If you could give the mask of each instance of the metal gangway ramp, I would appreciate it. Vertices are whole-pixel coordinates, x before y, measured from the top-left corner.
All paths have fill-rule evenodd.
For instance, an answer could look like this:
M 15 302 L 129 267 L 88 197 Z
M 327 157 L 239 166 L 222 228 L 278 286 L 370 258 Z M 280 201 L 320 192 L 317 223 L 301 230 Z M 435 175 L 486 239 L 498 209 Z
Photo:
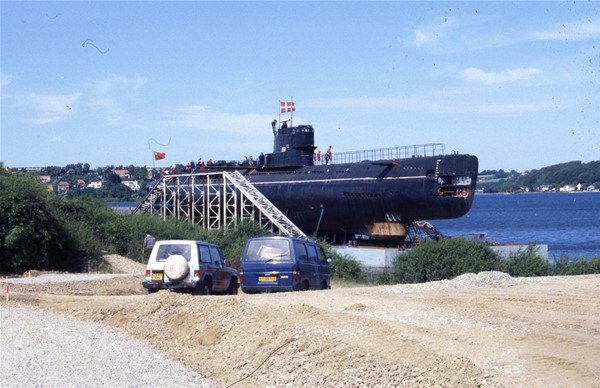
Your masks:
M 163 176 L 149 192 L 133 213 L 159 215 L 164 219 L 168 217 L 173 217 L 179 220 L 197 224 L 207 229 L 228 229 L 243 220 L 250 220 L 257 223 L 261 226 L 283 235 L 298 237 L 307 237 L 304 233 L 294 224 L 238 171 L 231 171 L 209 172 Z

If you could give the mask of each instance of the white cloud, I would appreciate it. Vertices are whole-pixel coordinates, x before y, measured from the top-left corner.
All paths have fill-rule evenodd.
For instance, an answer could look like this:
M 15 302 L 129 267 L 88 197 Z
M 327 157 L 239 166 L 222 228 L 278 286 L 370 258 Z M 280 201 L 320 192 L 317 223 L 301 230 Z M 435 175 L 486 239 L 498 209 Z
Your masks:
M 530 68 L 525 68 L 511 69 L 500 72 L 489 72 L 476 68 L 468 68 L 461 72 L 462 77 L 467 81 L 472 82 L 478 82 L 487 85 L 493 85 L 527 80 L 541 73 L 540 69 Z
M 261 131 L 266 128 L 270 128 L 270 123 L 272 120 L 272 116 L 256 114 L 237 114 L 239 115 L 218 112 L 214 112 L 205 106 L 199 105 L 191 105 L 178 110 L 179 116 L 170 122 L 170 124 L 177 126 L 202 130 L 205 131 L 211 131 L 237 133 L 251 133 L 255 131 Z
M 350 98 L 315 100 L 305 103 L 312 108 L 340 110 L 344 109 L 353 110 L 363 109 L 375 115 L 374 109 L 404 111 L 412 113 L 446 114 L 503 115 L 511 115 L 562 109 L 572 106 L 573 102 L 567 99 L 559 103 L 551 99 L 524 99 L 517 100 L 513 98 L 499 99 L 494 99 L 483 89 L 464 89 L 444 90 L 426 95 L 407 98 Z
M 419 26 L 411 31 L 413 37 L 406 43 L 411 46 L 424 48 L 435 54 L 443 54 L 470 51 L 497 46 L 505 44 L 506 38 L 488 34 L 487 29 L 482 31 L 490 20 L 480 15 L 476 17 L 464 15 L 438 17 L 427 24 Z
M 4 87 L 8 85 L 13 82 L 16 78 L 17 77 L 9 74 L 3 73 L 0 72 L 0 87 Z
M 436 35 L 433 33 L 429 31 L 425 31 L 420 29 L 418 29 L 414 31 L 414 36 L 413 45 L 418 47 L 425 46 L 429 46 L 433 44 L 436 40 Z
M 547 40 L 583 40 L 600 38 L 600 17 L 561 23 L 546 29 L 532 32 L 517 28 L 496 33 L 488 26 L 498 21 L 479 15 L 475 17 L 463 14 L 450 17 L 439 17 L 427 24 L 415 27 L 411 32 L 413 37 L 407 42 L 410 46 L 426 48 L 433 54 L 444 54 L 465 52 L 502 47 L 531 42 Z
M 568 39 L 573 40 L 582 40 L 600 38 L 600 17 L 596 17 L 598 18 L 570 22 L 557 25 L 550 30 L 534 32 L 531 36 L 533 40 L 564 40 Z
M 136 73 L 133 77 L 128 77 L 121 75 L 114 75 L 94 82 L 96 91 L 98 94 L 105 95 L 117 90 L 120 92 L 136 92 L 149 81 L 146 78 Z
M 21 100 L 19 104 L 21 106 L 33 108 L 37 113 L 35 116 L 25 120 L 27 122 L 33 124 L 44 124 L 62 121 L 73 113 L 74 105 L 79 99 L 81 95 L 80 93 L 72 93 L 65 95 L 53 95 L 33 94 Z

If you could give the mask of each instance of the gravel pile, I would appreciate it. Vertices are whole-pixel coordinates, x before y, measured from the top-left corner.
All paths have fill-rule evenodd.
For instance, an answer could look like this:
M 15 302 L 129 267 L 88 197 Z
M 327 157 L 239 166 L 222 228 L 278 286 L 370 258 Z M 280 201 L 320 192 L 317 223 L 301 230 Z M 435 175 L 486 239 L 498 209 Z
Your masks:
M 33 277 L 15 278 L 9 278 L 7 283 L 16 284 L 35 284 L 58 283 L 83 282 L 106 280 L 113 279 L 119 277 L 123 277 L 132 276 L 129 274 L 125 274 L 121 273 L 117 274 L 91 274 L 85 273 L 79 274 L 49 273 Z
M 106 255 L 105 254 L 104 259 L 110 263 L 114 271 L 118 273 L 124 273 L 132 275 L 141 275 L 145 274 L 146 264 L 140 263 L 132 260 L 126 257 L 114 254 Z
M 193 386 L 210 387 L 215 386 L 194 372 L 157 351 L 125 335 L 98 324 L 83 322 L 48 312 L 24 308 L 10 308 L 0 307 L 0 371 L 0 387 L 124 387 Z
M 140 286 L 146 266 L 116 255 L 106 256 L 116 274 L 47 274 L 26 280 L 37 283 L 16 283 L 10 288 L 14 299 L 0 309 L 0 387 L 193 386 L 259 386 L 263 387 L 338 386 L 360 387 L 401 386 L 497 387 L 515 385 L 504 383 L 506 365 L 518 364 L 519 352 L 505 353 L 514 337 L 529 338 L 540 328 L 541 318 L 528 316 L 539 310 L 540 317 L 546 314 L 547 303 L 530 305 L 519 298 L 527 314 L 512 314 L 518 303 L 497 309 L 485 307 L 487 302 L 506 303 L 492 295 L 509 293 L 513 290 L 494 290 L 522 284 L 545 284 L 541 279 L 514 278 L 502 272 L 487 272 L 464 274 L 454 279 L 420 284 L 275 294 L 195 297 L 191 295 L 164 291 L 141 297 L 145 290 Z M 30 307 L 24 308 L 16 304 L 25 303 L 58 310 L 70 317 Z M 538 295 L 546 299 L 548 293 L 543 289 L 528 288 L 534 302 Z M 473 290 L 464 304 L 460 288 Z M 73 280 L 68 282 L 41 283 L 65 277 Z M 80 281 L 86 276 L 95 276 L 92 281 Z M 68 296 L 91 296 L 79 300 Z M 121 328 L 124 334 L 109 327 Z M 110 280 L 97 280 L 104 275 Z
M 377 292 L 386 293 L 416 293 L 438 291 L 443 291 L 452 289 L 482 287 L 509 287 L 527 282 L 531 283 L 530 279 L 514 278 L 504 272 L 494 271 L 485 271 L 477 274 L 469 273 L 461 275 L 451 280 L 443 280 L 417 284 L 403 284 L 387 287 L 383 287 Z

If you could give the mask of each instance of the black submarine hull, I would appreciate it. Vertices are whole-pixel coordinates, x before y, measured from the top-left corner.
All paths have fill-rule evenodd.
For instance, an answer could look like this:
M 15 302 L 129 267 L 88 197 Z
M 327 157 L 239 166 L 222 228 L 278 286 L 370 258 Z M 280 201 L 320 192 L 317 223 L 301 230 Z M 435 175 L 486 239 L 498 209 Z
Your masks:
M 402 230 L 395 227 L 419 220 L 449 219 L 464 216 L 470 209 L 473 202 L 478 168 L 478 158 L 470 155 L 443 155 L 439 156 L 359 162 L 342 164 L 305 166 L 292 171 L 271 171 L 251 170 L 244 176 L 295 224 L 307 234 L 315 234 L 329 238 L 343 234 L 350 238 L 354 235 L 363 235 L 375 238 L 388 238 L 397 239 L 402 237 Z

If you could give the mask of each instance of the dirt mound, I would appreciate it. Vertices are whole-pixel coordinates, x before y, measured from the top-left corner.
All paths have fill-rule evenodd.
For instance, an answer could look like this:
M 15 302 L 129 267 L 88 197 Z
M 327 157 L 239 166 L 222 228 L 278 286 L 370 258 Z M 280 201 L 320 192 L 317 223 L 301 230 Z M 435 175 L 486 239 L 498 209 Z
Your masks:
M 134 275 L 143 275 L 146 268 L 146 264 L 140 263 L 129 259 L 129 258 L 115 254 L 108 254 L 104 255 L 104 259 L 108 262 L 116 273 L 126 273 Z
M 459 386 L 463 387 L 528 386 L 597 386 L 600 364 L 600 329 L 598 323 L 600 276 L 555 277 L 531 279 L 513 279 L 502 273 L 481 273 L 435 284 L 339 289 L 293 293 L 225 296 L 196 296 L 165 291 L 146 296 L 141 285 L 142 275 L 116 277 L 104 281 L 39 284 L 18 284 L 10 304 L 26 303 L 119 328 L 179 360 L 202 375 L 223 386 L 401 386 Z

